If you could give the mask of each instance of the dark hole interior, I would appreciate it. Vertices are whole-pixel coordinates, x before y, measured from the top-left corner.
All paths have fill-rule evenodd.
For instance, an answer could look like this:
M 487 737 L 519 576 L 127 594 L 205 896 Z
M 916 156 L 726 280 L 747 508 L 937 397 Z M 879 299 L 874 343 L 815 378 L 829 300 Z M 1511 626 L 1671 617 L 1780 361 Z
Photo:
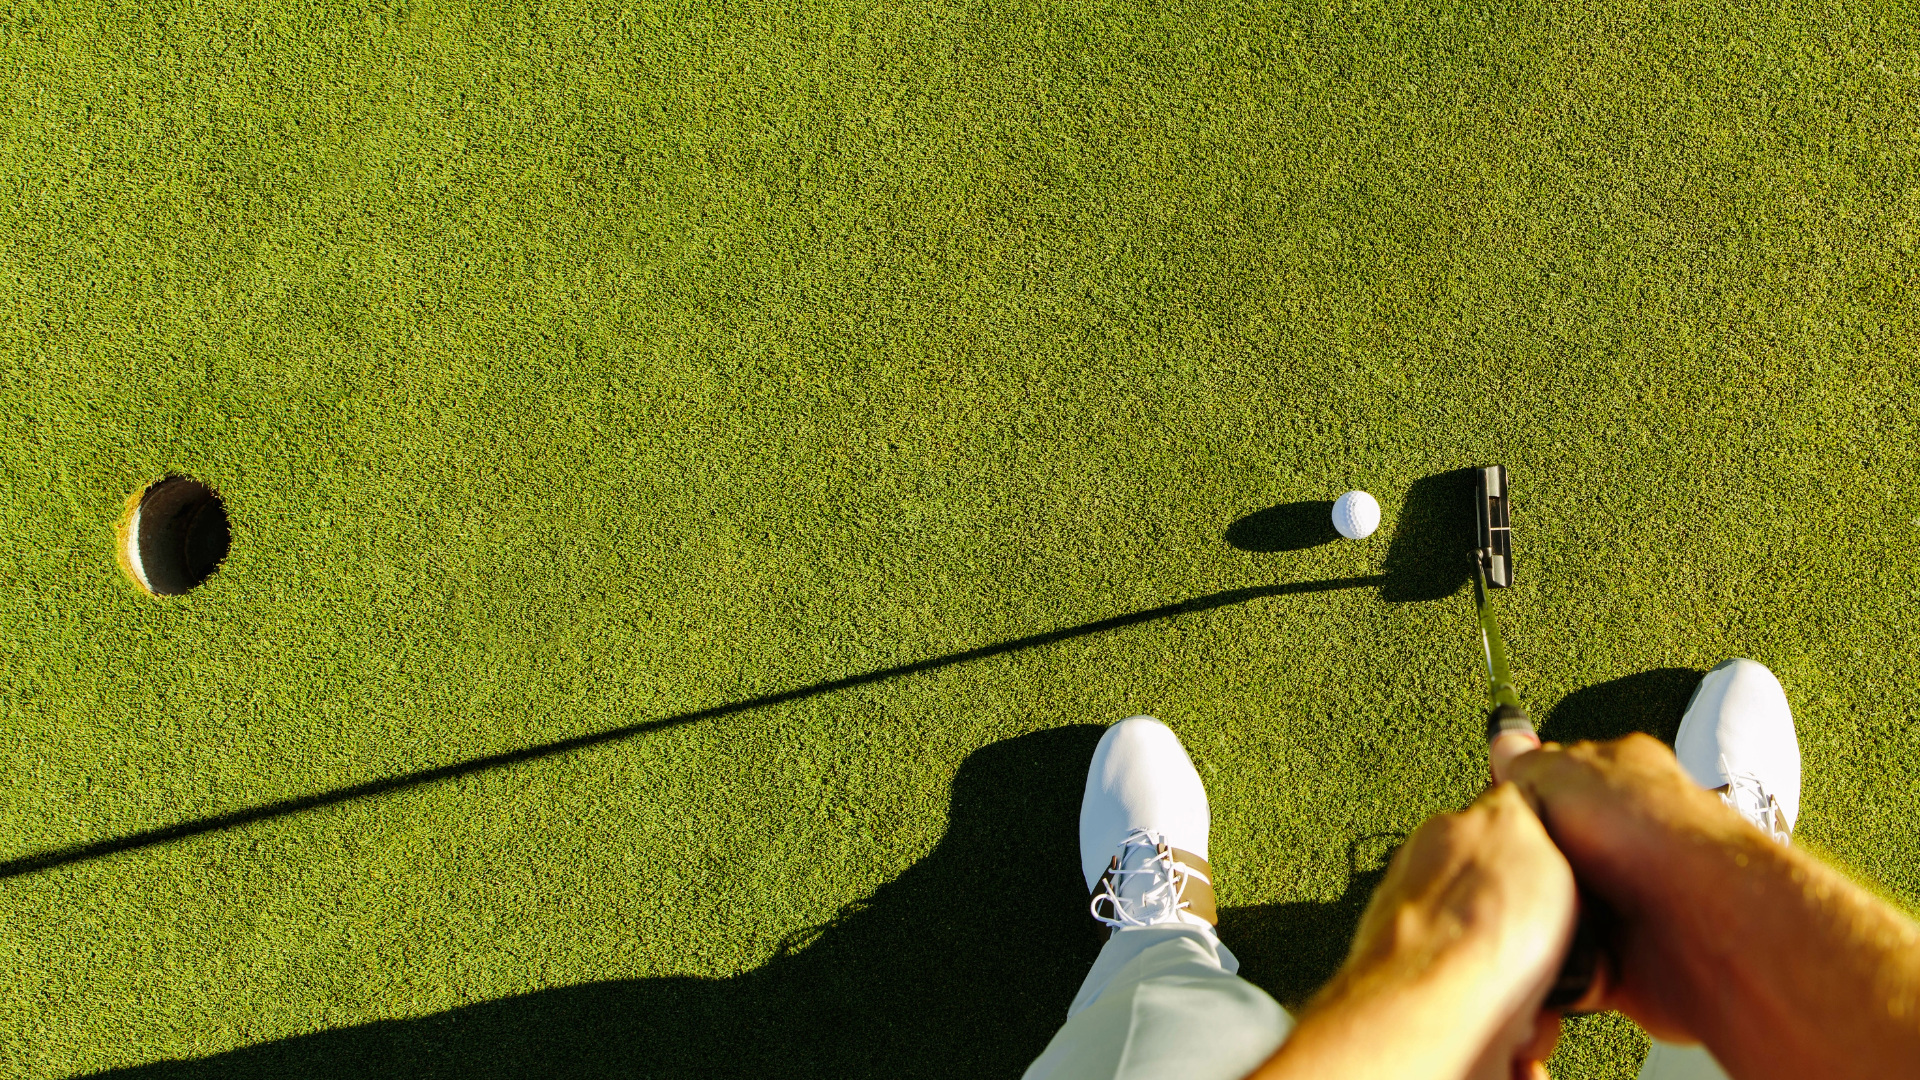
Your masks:
M 203 582 L 215 571 L 230 549 L 230 527 L 224 505 L 217 494 L 200 481 L 182 477 L 169 477 L 152 486 L 142 498 L 137 539 L 141 566 L 152 592 L 162 595 L 181 595 Z

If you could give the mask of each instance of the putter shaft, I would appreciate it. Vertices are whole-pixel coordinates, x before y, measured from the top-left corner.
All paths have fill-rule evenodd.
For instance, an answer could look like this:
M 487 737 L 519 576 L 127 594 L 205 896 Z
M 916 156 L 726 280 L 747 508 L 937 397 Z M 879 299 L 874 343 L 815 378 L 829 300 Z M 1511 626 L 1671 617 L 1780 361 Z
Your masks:
M 1534 729 L 1520 702 L 1512 682 L 1503 639 L 1489 604 L 1486 581 L 1489 551 L 1482 549 L 1475 553 L 1474 587 L 1477 616 L 1481 631 L 1489 682 L 1486 736 L 1490 744 L 1503 734 L 1519 732 L 1534 737 Z

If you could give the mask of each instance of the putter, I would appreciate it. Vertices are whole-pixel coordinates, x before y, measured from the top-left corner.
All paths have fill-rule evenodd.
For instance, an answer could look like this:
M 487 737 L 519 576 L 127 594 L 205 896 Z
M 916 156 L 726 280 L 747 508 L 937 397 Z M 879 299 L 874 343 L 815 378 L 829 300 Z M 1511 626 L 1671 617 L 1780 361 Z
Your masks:
M 1508 478 L 1506 467 L 1497 465 L 1475 471 L 1476 547 L 1474 551 L 1474 594 L 1489 682 L 1486 735 L 1489 751 L 1497 740 L 1508 735 L 1522 735 L 1536 747 L 1541 743 L 1513 685 L 1504 644 L 1489 601 L 1489 589 L 1511 587 L 1513 575 Z M 1599 971 L 1599 941 L 1591 917 L 1597 906 L 1582 892 L 1574 936 L 1560 970 L 1545 999 L 1544 1007 L 1565 1011 L 1586 996 Z
M 1510 588 L 1513 574 L 1507 469 L 1501 465 L 1476 470 L 1476 549 L 1474 553 L 1474 584 L 1476 608 L 1490 683 L 1486 734 L 1489 746 L 1502 735 L 1514 732 L 1539 741 L 1513 687 L 1503 641 L 1489 603 L 1489 588 Z

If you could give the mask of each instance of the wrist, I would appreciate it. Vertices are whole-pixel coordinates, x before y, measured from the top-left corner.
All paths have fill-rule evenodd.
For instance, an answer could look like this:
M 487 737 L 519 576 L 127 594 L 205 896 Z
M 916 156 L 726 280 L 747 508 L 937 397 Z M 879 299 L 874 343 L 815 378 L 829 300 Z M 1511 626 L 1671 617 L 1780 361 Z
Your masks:
M 1632 883 L 1626 904 L 1668 923 L 1704 922 L 1719 925 L 1728 917 L 1739 918 L 1740 906 L 1727 891 L 1732 882 L 1780 865 L 1791 856 L 1787 848 L 1759 832 L 1710 792 L 1696 790 L 1683 806 L 1669 808 L 1640 850 L 1640 871 L 1622 878 Z
M 1664 973 L 1658 984 L 1641 988 L 1659 1003 L 1659 1013 L 1696 1040 L 1707 1041 L 1727 1023 L 1729 1011 L 1750 1016 L 1770 1015 L 1765 988 L 1791 973 L 1758 971 L 1752 966 L 1772 953 L 1754 944 L 1775 942 L 1783 932 L 1778 922 L 1796 908 L 1808 876 L 1825 876 L 1824 867 L 1759 832 L 1710 794 L 1701 791 L 1706 806 L 1648 847 L 1646 860 L 1618 913 L 1633 935 L 1619 946 L 1644 957 L 1657 957 Z
M 1713 851 L 1700 853 L 1694 866 L 1679 873 L 1673 887 L 1680 899 L 1642 923 L 1649 947 L 1666 961 L 1654 995 L 1662 1011 L 1710 1049 L 1732 1073 L 1755 1076 L 1896 1075 L 1920 1057 L 1920 1028 L 1911 1002 L 1920 1000 L 1920 929 L 1844 876 L 1806 852 L 1772 840 L 1741 822 Z M 1853 1061 L 1851 1068 L 1838 1069 L 1835 1061 Z

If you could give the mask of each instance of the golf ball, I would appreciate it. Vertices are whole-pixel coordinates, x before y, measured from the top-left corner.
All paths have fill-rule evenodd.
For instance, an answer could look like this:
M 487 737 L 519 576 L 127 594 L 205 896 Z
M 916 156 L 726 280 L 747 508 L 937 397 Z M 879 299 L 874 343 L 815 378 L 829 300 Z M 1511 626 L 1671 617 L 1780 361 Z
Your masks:
M 1380 508 L 1376 500 L 1367 492 L 1355 490 L 1344 493 L 1335 501 L 1332 511 L 1333 524 L 1341 535 L 1349 539 L 1359 539 L 1371 535 L 1378 527 L 1381 515 Z

